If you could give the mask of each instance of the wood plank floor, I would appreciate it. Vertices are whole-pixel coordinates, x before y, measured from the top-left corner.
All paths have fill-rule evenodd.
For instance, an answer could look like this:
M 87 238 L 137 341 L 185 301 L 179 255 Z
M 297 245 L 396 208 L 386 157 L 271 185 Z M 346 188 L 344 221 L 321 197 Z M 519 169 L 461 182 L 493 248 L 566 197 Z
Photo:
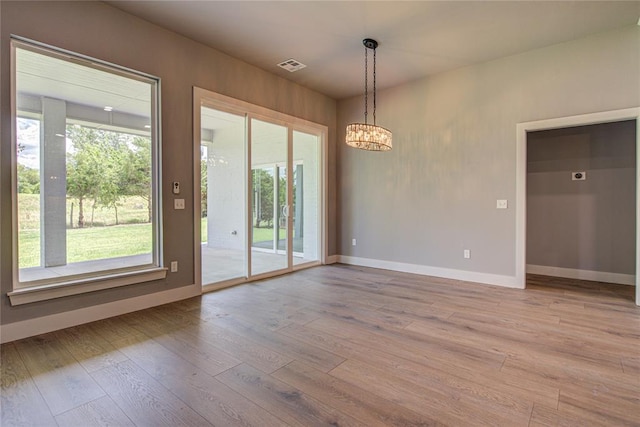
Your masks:
M 1 346 L 1 426 L 282 426 L 348 425 L 361 426 L 412 426 L 435 425 L 468 426 L 640 426 L 640 309 L 633 304 L 634 287 L 530 275 L 526 291 L 379 270 L 336 265 L 312 268 L 286 276 L 232 288 L 155 308 L 6 344 Z

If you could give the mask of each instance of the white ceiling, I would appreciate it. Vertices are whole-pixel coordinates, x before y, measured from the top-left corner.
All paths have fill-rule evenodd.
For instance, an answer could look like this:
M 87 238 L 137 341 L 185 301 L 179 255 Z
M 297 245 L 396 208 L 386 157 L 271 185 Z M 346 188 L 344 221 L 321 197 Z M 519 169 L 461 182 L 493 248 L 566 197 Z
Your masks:
M 32 51 L 25 45 L 21 45 L 16 49 L 17 91 L 22 94 L 41 96 L 64 100 L 70 103 L 95 107 L 102 109 L 107 106 L 112 107 L 114 112 L 131 114 L 142 117 L 148 117 L 150 113 L 152 89 L 149 83 L 118 75 L 111 72 L 106 72 L 90 66 L 70 61 L 66 57 L 62 59 Z
M 109 4 L 217 49 L 249 63 L 337 99 L 358 95 L 364 91 L 364 49 L 362 39 L 370 36 L 378 41 L 378 88 L 390 87 L 428 75 L 586 36 L 592 34 L 637 23 L 640 13 L 640 1 L 234 1 L 110 0 Z M 308 66 L 292 74 L 275 65 L 292 57 Z

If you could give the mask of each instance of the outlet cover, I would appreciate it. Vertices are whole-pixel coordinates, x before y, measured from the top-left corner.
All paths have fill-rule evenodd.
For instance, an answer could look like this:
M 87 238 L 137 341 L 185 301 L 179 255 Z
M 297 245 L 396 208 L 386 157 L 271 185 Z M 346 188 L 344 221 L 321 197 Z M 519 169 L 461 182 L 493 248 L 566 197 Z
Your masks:
M 174 209 L 178 210 L 182 210 L 185 209 L 185 199 L 174 199 Z
M 499 209 L 507 209 L 508 207 L 508 201 L 503 199 L 498 199 L 496 203 L 496 208 Z
M 584 171 L 580 171 L 576 172 L 572 172 L 571 175 L 573 181 L 577 181 L 586 180 L 586 172 Z
M 173 272 L 177 272 L 178 270 L 178 261 L 171 261 L 170 266 L 170 271 Z
M 463 253 L 464 258 L 466 259 L 470 259 L 470 251 L 471 250 L 465 249 Z

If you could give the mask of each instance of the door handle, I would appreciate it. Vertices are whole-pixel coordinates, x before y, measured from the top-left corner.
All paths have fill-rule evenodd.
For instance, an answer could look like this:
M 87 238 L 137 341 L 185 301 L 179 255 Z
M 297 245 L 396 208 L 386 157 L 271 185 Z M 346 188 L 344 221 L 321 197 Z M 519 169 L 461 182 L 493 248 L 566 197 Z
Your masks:
M 289 215 L 290 210 L 289 205 L 283 205 L 282 208 L 282 215 L 286 217 L 290 216 Z

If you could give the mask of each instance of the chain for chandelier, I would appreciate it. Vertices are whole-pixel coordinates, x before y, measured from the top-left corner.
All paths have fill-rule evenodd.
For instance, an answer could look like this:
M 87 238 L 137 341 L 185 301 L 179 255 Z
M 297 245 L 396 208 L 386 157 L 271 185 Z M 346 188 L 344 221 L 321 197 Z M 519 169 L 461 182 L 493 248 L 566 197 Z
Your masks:
M 365 107 L 365 124 L 367 124 L 368 114 L 368 53 L 369 49 L 373 49 L 373 124 L 376 125 L 376 50 L 377 44 L 373 45 L 371 41 L 368 45 L 365 41 Z
M 376 49 L 378 45 L 377 41 L 369 38 L 362 40 L 365 47 L 365 77 L 364 81 L 365 89 L 364 100 L 365 104 L 364 115 L 364 123 L 353 123 L 348 125 L 346 131 L 346 143 L 353 147 L 371 151 L 389 151 L 392 147 L 392 135 L 389 130 L 376 125 L 377 89 L 376 85 L 377 75 L 377 58 Z M 368 50 L 373 49 L 373 125 L 368 124 L 368 105 L 369 101 L 368 88 Z
M 368 49 L 365 45 L 365 80 L 364 78 L 365 84 L 365 113 L 364 111 L 365 124 L 369 123 L 368 122 L 367 120 L 368 116 Z

